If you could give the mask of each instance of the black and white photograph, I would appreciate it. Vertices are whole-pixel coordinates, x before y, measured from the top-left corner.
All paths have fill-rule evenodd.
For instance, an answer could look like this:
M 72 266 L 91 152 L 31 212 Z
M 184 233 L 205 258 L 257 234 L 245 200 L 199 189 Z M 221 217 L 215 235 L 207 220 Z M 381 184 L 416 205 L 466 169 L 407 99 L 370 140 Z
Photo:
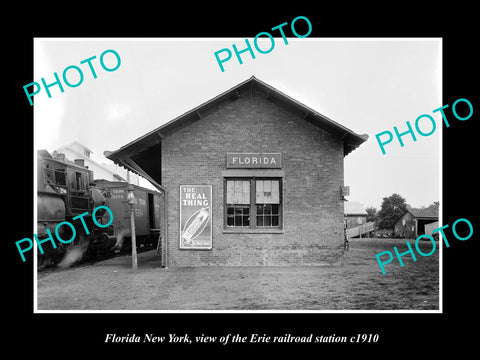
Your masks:
M 35 39 L 35 84 L 31 86 L 34 100 L 37 201 L 37 234 L 43 253 L 36 248 L 36 311 L 318 311 L 411 311 L 430 312 L 441 311 L 440 244 L 437 230 L 441 225 L 441 113 L 432 111 L 442 106 L 442 40 L 438 38 L 370 38 L 320 39 L 290 35 L 287 39 L 266 35 L 253 39 L 63 39 L 55 38 Z M 468 116 L 468 103 L 457 104 L 459 116 Z M 301 17 L 294 24 L 311 24 Z
M 4 54 L 6 79 L 3 172 L 5 275 L 4 298 L 6 350 L 36 349 L 37 356 L 122 357 L 130 356 L 181 357 L 189 352 L 198 358 L 247 354 L 251 357 L 284 355 L 290 346 L 298 355 L 342 357 L 351 350 L 356 357 L 437 355 L 448 349 L 467 351 L 475 345 L 475 311 L 478 240 L 476 169 L 478 104 L 475 11 L 465 4 L 439 5 L 425 9 L 405 3 L 380 8 L 371 4 L 342 4 L 334 11 L 321 2 L 310 7 L 299 4 L 259 4 L 181 4 L 182 9 L 167 9 L 163 4 L 98 4 L 55 7 L 51 4 L 30 4 L 18 13 L 9 9 Z

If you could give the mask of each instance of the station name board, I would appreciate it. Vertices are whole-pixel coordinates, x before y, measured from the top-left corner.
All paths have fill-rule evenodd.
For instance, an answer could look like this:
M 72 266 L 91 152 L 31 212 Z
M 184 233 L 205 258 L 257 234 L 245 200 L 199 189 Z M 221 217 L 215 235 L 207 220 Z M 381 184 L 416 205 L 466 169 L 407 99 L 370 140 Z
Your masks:
M 227 168 L 282 168 L 282 153 L 227 153 Z

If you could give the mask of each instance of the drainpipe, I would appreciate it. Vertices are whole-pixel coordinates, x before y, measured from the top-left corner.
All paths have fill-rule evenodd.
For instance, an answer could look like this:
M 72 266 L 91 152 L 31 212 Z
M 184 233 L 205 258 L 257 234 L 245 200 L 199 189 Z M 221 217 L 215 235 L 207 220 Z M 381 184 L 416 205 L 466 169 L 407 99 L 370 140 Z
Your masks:
M 164 217 L 163 215 L 165 234 L 165 241 L 164 239 L 165 249 L 164 253 L 165 255 L 165 269 L 168 269 L 168 223 L 167 219 L 168 199 L 168 194 L 166 190 L 164 190 Z

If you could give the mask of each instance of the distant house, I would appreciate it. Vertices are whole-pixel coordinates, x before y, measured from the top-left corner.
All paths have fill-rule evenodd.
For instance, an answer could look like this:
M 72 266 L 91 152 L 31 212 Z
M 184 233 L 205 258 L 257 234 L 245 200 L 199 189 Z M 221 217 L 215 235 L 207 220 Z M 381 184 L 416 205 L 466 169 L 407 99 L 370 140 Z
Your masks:
M 100 163 L 91 158 L 92 151 L 84 145 L 74 140 L 71 144 L 57 148 L 53 153 L 54 157 L 58 154 L 64 154 L 65 158 L 83 166 L 85 166 L 94 172 L 94 179 L 103 179 L 111 181 L 126 181 L 127 177 L 127 171 L 126 169 L 114 164 L 108 164 Z M 139 185 L 139 175 L 130 172 L 130 184 Z
M 425 226 L 429 224 L 438 223 L 439 215 L 439 205 L 426 208 L 418 209 L 410 208 L 405 211 L 396 222 L 394 226 L 394 236 L 404 238 L 415 238 L 425 233 L 429 234 L 431 226 Z
M 359 202 L 345 201 L 344 204 L 344 214 L 346 221 L 347 228 L 352 228 L 367 223 L 367 213 L 363 205 Z

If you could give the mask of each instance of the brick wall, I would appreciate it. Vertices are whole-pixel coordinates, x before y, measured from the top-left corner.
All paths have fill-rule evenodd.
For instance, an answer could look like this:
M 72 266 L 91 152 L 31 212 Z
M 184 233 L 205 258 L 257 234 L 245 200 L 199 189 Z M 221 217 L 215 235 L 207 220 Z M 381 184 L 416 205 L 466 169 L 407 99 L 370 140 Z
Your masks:
M 343 205 L 339 188 L 343 185 L 343 143 L 329 133 L 314 126 L 262 97 L 248 95 L 233 102 L 172 134 L 165 137 L 162 142 L 162 184 L 168 191 L 168 266 L 237 265 L 316 265 L 335 262 L 342 253 L 343 243 Z M 238 234 L 224 233 L 224 196 L 222 171 L 226 169 L 226 152 L 281 152 L 283 159 L 283 233 L 267 234 Z M 199 185 L 212 185 L 212 202 L 213 250 L 185 250 L 179 248 L 179 188 L 180 184 Z

